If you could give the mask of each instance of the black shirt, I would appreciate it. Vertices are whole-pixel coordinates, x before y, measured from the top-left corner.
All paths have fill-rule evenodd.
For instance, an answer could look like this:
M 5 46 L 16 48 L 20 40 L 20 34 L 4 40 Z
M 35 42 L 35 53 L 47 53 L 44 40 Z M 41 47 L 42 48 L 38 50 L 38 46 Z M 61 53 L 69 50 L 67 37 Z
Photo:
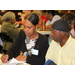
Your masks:
M 37 49 L 39 51 L 38 55 L 34 55 L 32 54 L 31 56 L 27 56 L 27 63 L 34 65 L 43 65 L 45 62 L 45 57 L 47 50 L 49 46 L 48 42 L 48 38 L 45 36 L 38 33 L 39 35 L 39 36 L 36 42 L 34 49 Z M 8 50 L 7 54 L 9 55 L 9 59 L 11 59 L 13 56 L 15 58 L 16 57 L 21 54 L 19 53 L 22 51 L 23 52 L 27 51 L 26 44 L 25 45 L 25 40 L 26 36 L 23 30 L 21 31 L 20 32 L 12 48 Z

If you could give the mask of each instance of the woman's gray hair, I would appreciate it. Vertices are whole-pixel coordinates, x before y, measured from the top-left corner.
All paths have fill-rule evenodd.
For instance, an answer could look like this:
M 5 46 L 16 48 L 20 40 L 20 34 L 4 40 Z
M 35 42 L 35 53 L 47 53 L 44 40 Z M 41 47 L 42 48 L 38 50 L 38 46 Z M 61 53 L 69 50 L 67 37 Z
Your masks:
M 5 21 L 14 20 L 15 18 L 15 13 L 11 12 L 8 12 L 4 14 L 3 17 L 3 21 Z

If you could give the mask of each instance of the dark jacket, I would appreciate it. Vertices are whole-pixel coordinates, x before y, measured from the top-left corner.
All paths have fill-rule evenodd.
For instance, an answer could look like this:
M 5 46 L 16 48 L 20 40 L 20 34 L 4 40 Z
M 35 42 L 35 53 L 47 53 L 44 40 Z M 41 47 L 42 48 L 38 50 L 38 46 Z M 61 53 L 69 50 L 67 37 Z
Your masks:
M 40 34 L 39 35 L 39 36 L 36 42 L 34 49 L 40 50 L 39 51 L 39 52 L 38 56 L 35 55 L 27 56 L 27 63 L 34 65 L 43 65 L 45 62 L 45 57 L 47 50 L 49 46 L 47 37 Z M 20 56 L 20 51 L 24 52 L 27 51 L 26 45 L 25 42 L 25 38 L 26 36 L 24 32 L 22 31 L 20 31 L 19 35 L 14 44 L 12 48 L 8 50 L 7 54 L 9 55 L 9 59 L 11 59 L 13 56 L 14 58 L 17 57 L 19 54 Z

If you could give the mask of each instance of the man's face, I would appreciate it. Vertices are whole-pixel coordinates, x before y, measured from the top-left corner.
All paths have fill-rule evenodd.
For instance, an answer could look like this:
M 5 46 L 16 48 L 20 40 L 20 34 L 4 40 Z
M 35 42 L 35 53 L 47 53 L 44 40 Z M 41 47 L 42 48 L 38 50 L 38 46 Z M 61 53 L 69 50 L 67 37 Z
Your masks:
M 26 19 L 24 22 L 24 26 L 23 31 L 25 32 L 26 36 L 30 37 L 31 36 L 35 33 L 36 28 L 37 27 L 33 25 L 30 21 Z
M 62 38 L 61 31 L 58 31 L 54 29 L 51 30 L 51 35 L 54 41 L 59 42 L 60 42 Z

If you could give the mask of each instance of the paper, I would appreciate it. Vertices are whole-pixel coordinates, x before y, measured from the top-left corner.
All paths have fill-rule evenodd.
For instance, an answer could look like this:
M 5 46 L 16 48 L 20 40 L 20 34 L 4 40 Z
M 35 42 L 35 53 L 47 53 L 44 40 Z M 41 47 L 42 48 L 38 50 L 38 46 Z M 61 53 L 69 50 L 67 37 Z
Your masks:
M 0 58 L 0 65 L 31 65 L 25 62 L 27 61 L 19 61 L 14 58 L 10 59 L 7 63 L 3 63 L 1 60 Z
M 20 62 L 18 61 L 14 58 L 10 59 L 7 63 L 7 65 L 15 65 Z

